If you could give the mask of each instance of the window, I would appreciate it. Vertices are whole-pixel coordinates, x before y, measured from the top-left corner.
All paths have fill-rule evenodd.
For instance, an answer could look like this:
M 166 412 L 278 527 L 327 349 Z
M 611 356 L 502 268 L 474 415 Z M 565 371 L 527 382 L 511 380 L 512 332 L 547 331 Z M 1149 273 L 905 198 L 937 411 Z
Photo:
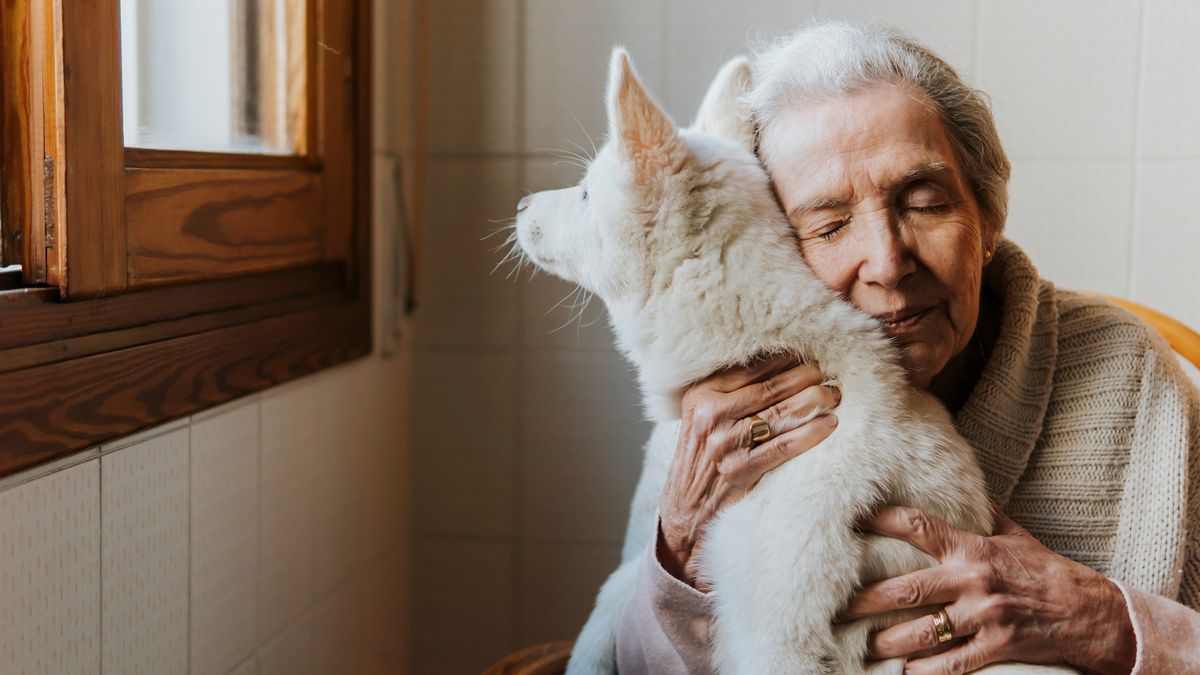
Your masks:
M 0 476 L 184 415 L 366 353 L 370 349 L 369 248 L 369 3 L 346 0 L 13 0 L 0 6 L 3 39 L 0 203 Z

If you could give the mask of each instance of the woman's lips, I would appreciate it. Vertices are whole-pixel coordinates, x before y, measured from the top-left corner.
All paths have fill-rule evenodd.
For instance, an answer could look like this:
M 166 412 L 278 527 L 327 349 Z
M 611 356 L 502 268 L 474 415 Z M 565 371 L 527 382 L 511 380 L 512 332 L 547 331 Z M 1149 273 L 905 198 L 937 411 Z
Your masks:
M 892 335 L 914 330 L 920 322 L 934 309 L 935 305 L 928 306 L 911 308 L 899 311 L 875 315 L 876 319 L 880 322 L 886 332 Z

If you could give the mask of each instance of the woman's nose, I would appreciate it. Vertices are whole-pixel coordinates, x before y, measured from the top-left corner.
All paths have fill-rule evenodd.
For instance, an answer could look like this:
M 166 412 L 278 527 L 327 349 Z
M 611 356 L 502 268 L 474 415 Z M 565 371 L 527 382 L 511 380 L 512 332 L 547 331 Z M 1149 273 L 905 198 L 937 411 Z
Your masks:
M 877 233 L 867 245 L 868 249 L 865 253 L 865 259 L 859 274 L 861 280 L 890 289 L 898 287 L 902 280 L 917 269 L 913 253 L 898 231 L 894 227 L 886 226 L 877 229 Z
M 519 213 L 525 210 L 530 205 L 533 195 L 527 195 L 520 199 L 517 206 L 517 212 Z

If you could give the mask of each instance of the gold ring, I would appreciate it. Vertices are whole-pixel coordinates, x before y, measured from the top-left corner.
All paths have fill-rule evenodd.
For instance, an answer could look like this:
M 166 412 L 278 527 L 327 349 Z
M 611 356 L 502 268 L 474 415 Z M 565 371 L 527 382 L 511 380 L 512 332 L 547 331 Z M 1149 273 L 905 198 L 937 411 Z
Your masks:
M 757 415 L 753 415 L 749 419 L 751 423 L 751 440 L 755 443 L 761 443 L 771 439 L 771 430 L 767 422 Z
M 939 644 L 944 643 L 953 639 L 952 631 L 946 611 L 942 609 L 932 614 L 937 640 Z

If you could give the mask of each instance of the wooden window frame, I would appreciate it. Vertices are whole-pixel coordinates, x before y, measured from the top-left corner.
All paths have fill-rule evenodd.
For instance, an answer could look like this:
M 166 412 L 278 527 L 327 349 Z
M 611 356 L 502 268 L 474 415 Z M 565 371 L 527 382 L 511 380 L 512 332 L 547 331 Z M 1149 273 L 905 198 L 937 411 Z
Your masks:
M 4 146 L 2 200 L 7 249 L 23 251 L 22 280 L 10 272 L 0 274 L 0 477 L 7 475 L 367 354 L 371 352 L 371 21 L 369 0 L 311 0 L 316 48 L 307 49 L 311 75 L 308 139 L 315 152 L 285 157 L 127 149 L 122 142 L 118 0 L 0 0 L 3 93 L 0 141 Z M 202 252 L 187 264 L 155 266 L 146 238 L 182 238 L 211 222 L 178 216 L 179 195 L 193 194 L 191 206 L 201 205 L 232 184 L 249 187 L 242 203 L 265 214 L 266 228 L 279 228 L 281 245 L 265 251 L 250 244 L 229 247 L 230 256 Z M 311 198 L 312 182 L 321 182 L 319 199 Z M 328 142 L 335 133 L 351 139 L 349 143 Z M 220 225 L 244 225 L 246 216 Z M 309 228 L 296 236 L 295 223 Z M 155 201 L 168 193 L 177 201 Z M 288 238 L 302 242 L 289 250 Z

